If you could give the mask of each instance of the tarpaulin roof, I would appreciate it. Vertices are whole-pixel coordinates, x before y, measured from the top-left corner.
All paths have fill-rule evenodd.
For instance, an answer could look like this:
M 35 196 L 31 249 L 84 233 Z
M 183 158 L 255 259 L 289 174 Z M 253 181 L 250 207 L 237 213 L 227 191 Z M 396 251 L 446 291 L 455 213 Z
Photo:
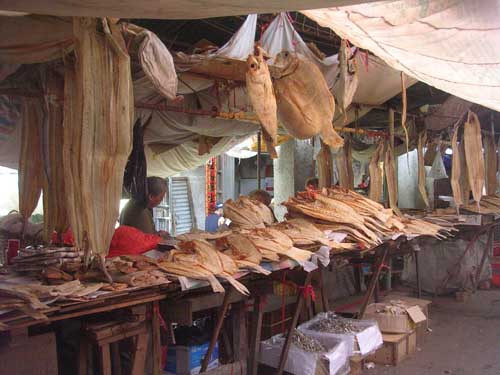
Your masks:
M 382 59 L 393 68 L 403 71 L 410 76 L 463 99 L 480 104 L 495 110 L 500 110 L 500 0 L 436 0 L 432 1 L 398 0 L 334 8 L 303 11 L 304 14 L 322 26 L 330 28 L 341 37 L 347 39 L 355 45 L 369 50 Z
M 364 3 L 374 0 L 255 0 L 251 1 L 245 0 L 206 0 L 202 1 L 194 0 L 69 0 L 0 0 L 0 9 L 5 10 L 64 16 L 81 16 L 104 17 L 132 18 L 175 19 L 195 19 L 236 15 L 243 15 L 255 13 L 275 13 L 283 11 L 322 8 L 330 6 L 339 6 Z

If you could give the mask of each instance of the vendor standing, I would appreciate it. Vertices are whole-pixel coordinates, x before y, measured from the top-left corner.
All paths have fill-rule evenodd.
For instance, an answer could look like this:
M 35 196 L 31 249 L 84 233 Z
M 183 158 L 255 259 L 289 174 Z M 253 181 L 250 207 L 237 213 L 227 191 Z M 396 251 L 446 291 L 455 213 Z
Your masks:
M 145 233 L 150 234 L 169 235 L 165 232 L 157 232 L 153 218 L 153 208 L 159 205 L 165 197 L 168 188 L 166 180 L 159 177 L 147 177 L 147 195 L 146 202 L 140 202 L 134 199 L 130 199 L 123 209 L 120 216 L 120 225 L 125 225 L 137 228 L 138 229 Z

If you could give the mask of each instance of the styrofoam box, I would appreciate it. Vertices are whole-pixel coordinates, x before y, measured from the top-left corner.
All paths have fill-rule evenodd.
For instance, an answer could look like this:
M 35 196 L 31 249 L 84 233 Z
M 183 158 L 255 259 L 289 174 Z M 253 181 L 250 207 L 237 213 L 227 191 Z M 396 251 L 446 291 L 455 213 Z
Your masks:
M 348 342 L 339 339 L 330 345 L 324 345 L 328 352 L 321 353 L 315 353 L 304 351 L 291 343 L 285 366 L 285 371 L 297 375 L 316 375 L 320 374 L 329 375 L 343 375 L 349 373 L 350 369 L 349 367 Z M 285 339 L 285 338 L 280 334 L 260 343 L 260 362 L 270 367 L 277 368 Z
M 349 356 L 356 354 L 366 355 L 375 351 L 383 345 L 382 335 L 377 323 L 375 320 L 357 320 L 338 317 L 338 318 L 349 322 L 355 326 L 363 329 L 359 332 L 355 333 L 347 333 L 343 334 L 339 333 L 334 333 L 320 332 L 310 329 L 311 326 L 320 320 L 326 318 L 328 314 L 334 314 L 331 312 L 327 313 L 320 313 L 311 320 L 300 325 L 298 329 L 305 334 L 316 339 L 326 346 L 330 346 L 334 342 L 341 340 L 347 341 L 348 345 Z

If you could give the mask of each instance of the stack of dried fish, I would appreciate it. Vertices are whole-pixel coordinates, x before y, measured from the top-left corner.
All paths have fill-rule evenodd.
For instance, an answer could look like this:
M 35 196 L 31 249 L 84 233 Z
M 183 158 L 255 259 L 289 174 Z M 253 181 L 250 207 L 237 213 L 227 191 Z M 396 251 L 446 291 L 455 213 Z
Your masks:
M 113 285 L 115 290 L 117 289 L 131 287 L 142 287 L 169 283 L 167 276 L 160 268 L 157 260 L 141 255 L 123 255 L 107 261 L 108 269 L 113 279 L 114 283 Z
M 477 213 L 486 214 L 493 214 L 500 215 L 500 195 L 492 195 L 490 196 L 483 196 L 479 204 L 479 209 L 476 204 L 472 204 L 464 205 L 463 208 L 469 211 Z
M 284 204 L 287 208 L 291 217 L 303 218 L 312 221 L 319 229 L 347 233 L 347 241 L 359 244 L 363 247 L 371 247 L 381 243 L 383 239 L 398 233 L 413 235 L 427 235 L 439 238 L 450 233 L 450 228 L 441 226 L 437 224 L 406 217 L 401 219 L 396 216 L 391 209 L 386 209 L 378 203 L 350 190 L 338 188 L 328 188 L 316 193 L 299 193 L 297 198 L 291 198 Z
M 325 316 L 319 319 L 307 328 L 314 331 L 329 333 L 341 334 L 356 333 L 360 332 L 364 329 L 362 327 L 354 325 L 351 320 L 341 317 L 331 312 L 327 312 Z
M 295 329 L 292 335 L 292 343 L 299 348 L 305 351 L 310 352 L 327 352 L 326 348 L 317 340 L 313 338 L 308 336 L 296 329 Z
M 215 241 L 217 249 L 233 259 L 237 266 L 242 268 L 246 268 L 258 273 L 269 274 L 270 272 L 261 267 L 260 264 L 263 257 L 259 251 L 247 237 L 240 233 L 230 234 L 220 238 Z
M 311 252 L 293 247 L 292 239 L 282 232 L 273 228 L 265 228 L 263 229 L 256 229 L 242 233 L 249 239 L 262 255 L 264 260 L 273 261 L 279 261 L 281 257 L 287 257 L 298 262 L 303 262 L 309 260 L 312 254 Z
M 212 245 L 208 242 L 204 240 L 180 241 L 177 246 L 178 249 L 170 251 L 167 257 L 158 263 L 159 267 L 168 273 L 179 276 L 184 276 L 198 279 L 207 280 L 211 285 L 214 292 L 224 292 L 222 285 L 217 281 L 216 276 L 226 280 L 237 290 L 244 294 L 248 295 L 249 291 L 245 286 L 234 279 L 233 275 L 240 270 L 232 258 L 219 251 Z
M 67 263 L 66 267 L 80 267 L 83 253 L 72 247 L 47 247 L 39 246 L 35 247 L 29 246 L 20 250 L 18 256 L 13 259 L 14 270 L 18 272 L 26 272 L 37 273 L 43 270 L 49 266 L 55 267 L 59 267 Z
M 293 241 L 293 245 L 298 247 L 318 244 L 327 246 L 333 249 L 342 249 L 346 248 L 345 244 L 339 243 L 328 238 L 323 231 L 319 230 L 315 225 L 308 221 L 300 218 L 292 219 L 279 223 L 273 225 L 272 228 L 277 229 L 289 237 Z
M 224 216 L 232 221 L 232 226 L 234 226 L 246 229 L 259 228 L 264 228 L 266 224 L 269 225 L 274 222 L 274 217 L 270 209 L 262 203 L 245 196 L 241 196 L 235 201 L 229 199 L 224 204 Z

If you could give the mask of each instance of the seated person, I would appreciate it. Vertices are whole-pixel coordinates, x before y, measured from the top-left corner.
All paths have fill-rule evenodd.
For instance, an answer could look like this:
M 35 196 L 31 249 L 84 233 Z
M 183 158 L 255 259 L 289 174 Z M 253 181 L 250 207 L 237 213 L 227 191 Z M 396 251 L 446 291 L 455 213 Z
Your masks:
M 168 188 L 166 180 L 159 177 L 147 177 L 147 183 L 148 193 L 147 202 L 139 202 L 134 199 L 130 199 L 123 209 L 120 216 L 120 225 L 125 225 L 137 228 L 143 232 L 149 234 L 157 234 L 162 236 L 169 237 L 169 233 L 162 231 L 157 233 L 153 217 L 153 208 L 159 205 L 165 196 Z
M 269 207 L 273 198 L 271 196 L 267 191 L 260 189 L 253 191 L 249 193 L 248 197 L 254 200 L 256 200 L 260 202 Z
M 318 190 L 319 184 L 319 179 L 315 177 L 311 177 L 306 180 L 305 187 L 306 190 Z
M 208 215 L 205 220 L 205 231 L 207 232 L 214 233 L 218 231 L 219 227 L 224 223 L 223 210 L 223 204 L 219 203 L 218 203 L 215 210 Z

